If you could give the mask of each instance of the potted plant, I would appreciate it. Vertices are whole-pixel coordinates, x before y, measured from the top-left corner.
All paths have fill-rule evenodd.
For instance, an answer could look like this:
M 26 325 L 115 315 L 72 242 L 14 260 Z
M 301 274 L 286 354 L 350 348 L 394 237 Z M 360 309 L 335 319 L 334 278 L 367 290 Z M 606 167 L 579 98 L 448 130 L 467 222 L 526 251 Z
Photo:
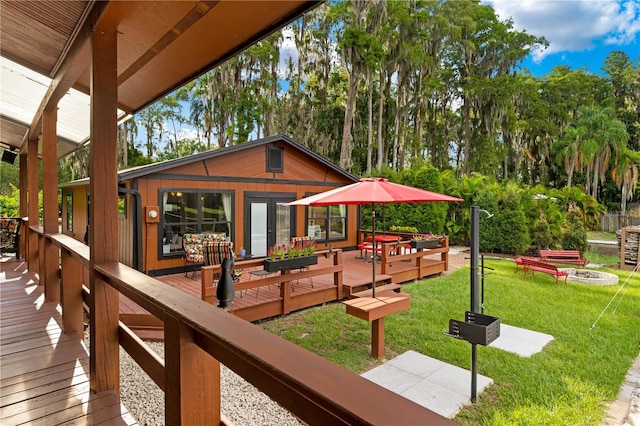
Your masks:
M 415 249 L 432 248 L 438 247 L 440 244 L 439 237 L 433 234 L 430 233 L 426 234 L 414 234 L 410 242 L 410 246 Z
M 287 270 L 304 268 L 317 263 L 318 258 L 315 254 L 315 239 L 292 239 L 289 245 L 274 245 L 268 251 L 268 257 L 264 261 L 264 269 L 270 272 L 274 272 L 282 270 Z

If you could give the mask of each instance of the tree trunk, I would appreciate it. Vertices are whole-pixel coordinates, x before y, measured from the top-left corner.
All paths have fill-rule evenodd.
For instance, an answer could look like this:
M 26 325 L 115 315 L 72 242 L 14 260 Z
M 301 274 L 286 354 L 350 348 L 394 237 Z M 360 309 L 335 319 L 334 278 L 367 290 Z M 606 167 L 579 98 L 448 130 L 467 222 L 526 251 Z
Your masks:
M 367 80 L 369 89 L 368 98 L 368 119 L 367 134 L 368 138 L 367 143 L 367 164 L 366 168 L 367 174 L 370 174 L 372 169 L 372 162 L 373 140 L 373 87 L 371 75 L 371 71 L 369 71 Z
M 385 105 L 386 94 L 390 86 L 390 79 L 385 79 L 386 74 L 383 67 L 381 67 L 380 72 L 380 97 L 378 113 L 378 143 L 377 152 L 378 150 L 377 167 L 378 171 L 380 171 L 386 159 L 385 151 L 385 145 L 383 137 L 384 103 Z M 382 84 L 384 79 L 384 85 Z
M 463 150 L 462 169 L 464 174 L 468 174 L 469 159 L 471 152 L 471 143 L 470 136 L 471 132 L 470 117 L 470 107 L 468 103 L 468 99 L 465 97 L 463 101 L 462 111 L 463 119 Z
M 574 172 L 575 166 L 575 157 L 572 157 L 570 161 L 569 170 L 567 174 L 567 186 L 570 187 L 572 186 L 572 177 Z
M 591 193 L 593 198 L 597 200 L 598 188 L 599 172 L 600 162 L 600 158 L 601 157 L 597 156 L 596 157 L 593 169 L 593 178 L 592 193 Z
M 357 76 L 355 70 L 352 69 L 352 73 L 349 73 L 348 94 L 347 102 L 345 110 L 345 116 L 343 130 L 342 144 L 340 158 L 340 167 L 350 172 L 352 167 L 352 161 L 351 157 L 352 151 L 352 145 L 353 139 L 351 131 L 355 109 L 357 90 Z

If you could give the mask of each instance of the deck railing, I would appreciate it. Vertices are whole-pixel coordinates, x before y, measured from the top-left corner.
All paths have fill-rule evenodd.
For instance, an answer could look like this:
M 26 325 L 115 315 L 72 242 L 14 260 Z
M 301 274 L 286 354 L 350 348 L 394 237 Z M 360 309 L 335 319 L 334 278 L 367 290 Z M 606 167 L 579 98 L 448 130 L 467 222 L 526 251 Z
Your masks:
M 408 248 L 413 234 L 400 232 L 386 232 L 385 237 L 395 236 L 399 240 L 391 242 L 378 242 L 376 245 L 376 251 L 381 267 L 381 273 L 391 275 L 394 282 L 401 283 L 421 279 L 427 276 L 437 274 L 448 270 L 449 252 L 449 236 L 440 237 L 440 245 L 434 248 L 415 250 Z M 409 269 L 404 269 L 400 272 L 395 272 L 392 265 L 399 261 L 413 262 L 413 267 Z M 366 241 L 366 238 L 373 233 L 369 230 L 365 230 L 359 229 L 359 242 Z M 424 256 L 439 255 L 439 260 L 435 261 Z
M 220 412 L 220 363 L 224 364 L 307 424 L 378 424 L 382 425 L 423 424 L 453 424 L 453 422 L 376 384 L 208 303 L 117 262 L 93 266 L 95 276 L 138 304 L 163 322 L 165 331 L 165 357 L 164 361 L 120 322 L 117 339 L 96 342 L 103 353 L 117 351 L 121 345 L 165 393 L 165 421 L 166 425 L 189 424 L 232 424 Z M 83 293 L 88 294 L 82 284 L 83 268 L 91 268 L 88 246 L 62 234 L 43 235 L 40 227 L 30 227 L 28 232 L 40 242 L 40 254 L 44 245 L 56 246 L 60 251 L 60 300 L 65 334 L 82 328 Z M 95 315 L 97 324 L 90 324 L 90 331 L 103 326 L 102 315 Z M 45 285 L 55 287 L 59 284 L 50 279 Z M 111 368 L 104 365 L 98 365 L 94 368 Z M 102 306 L 95 306 L 97 314 Z
M 263 307 L 258 309 L 269 309 L 268 316 L 286 315 L 295 310 L 308 307 L 306 303 L 297 303 L 295 299 L 304 295 L 299 296 L 293 293 L 289 284 L 293 281 L 305 280 L 324 275 L 333 274 L 333 286 L 316 291 L 316 295 L 322 291 L 325 300 L 339 300 L 343 298 L 342 277 L 343 272 L 342 249 L 315 251 L 317 256 L 330 259 L 330 265 L 323 264 L 308 269 L 291 271 L 287 270 L 276 274 L 266 275 L 254 280 L 238 282 L 234 286 L 235 291 L 243 292 L 273 285 L 277 285 L 280 289 L 280 300 L 278 306 L 272 309 Z M 216 288 L 214 284 L 214 276 L 221 272 L 221 265 L 210 265 L 201 267 L 201 291 L 202 299 L 212 304 L 217 304 L 215 297 Z M 258 259 L 242 260 L 235 262 L 234 269 L 254 270 L 263 268 L 264 259 Z

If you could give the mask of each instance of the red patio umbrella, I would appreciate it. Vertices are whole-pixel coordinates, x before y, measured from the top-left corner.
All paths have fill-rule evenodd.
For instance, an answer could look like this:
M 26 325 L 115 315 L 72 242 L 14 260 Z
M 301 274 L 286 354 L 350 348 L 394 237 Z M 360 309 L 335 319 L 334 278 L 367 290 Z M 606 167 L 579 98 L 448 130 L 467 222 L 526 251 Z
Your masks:
M 290 206 L 302 205 L 307 206 L 321 206 L 343 204 L 372 204 L 372 218 L 373 240 L 375 245 L 375 204 L 386 203 L 411 203 L 434 202 L 462 202 L 462 199 L 417 188 L 391 182 L 384 178 L 364 178 L 355 183 L 294 201 L 286 204 Z M 375 297 L 375 261 L 372 261 L 373 278 L 372 287 L 372 296 Z

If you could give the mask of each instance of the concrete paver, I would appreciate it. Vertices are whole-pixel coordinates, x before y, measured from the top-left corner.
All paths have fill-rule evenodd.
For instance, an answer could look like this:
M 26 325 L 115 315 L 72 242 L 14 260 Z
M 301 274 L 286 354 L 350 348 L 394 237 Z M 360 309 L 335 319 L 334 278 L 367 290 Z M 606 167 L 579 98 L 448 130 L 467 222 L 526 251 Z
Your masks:
M 471 372 L 467 370 L 413 351 L 409 351 L 361 375 L 366 378 L 429 409 L 449 418 L 453 418 L 461 408 L 471 403 Z M 529 357 L 541 351 L 547 344 L 553 340 L 553 336 L 546 334 L 507 325 L 501 323 L 501 336 L 489 345 L 525 357 Z M 478 396 L 488 386 L 494 382 L 491 378 L 478 374 L 476 389 Z
M 470 404 L 471 384 L 471 372 L 464 369 L 427 356 L 414 351 L 409 351 L 361 375 L 366 378 L 425 407 L 446 417 L 453 418 L 464 405 Z M 489 378 L 478 374 L 477 379 L 477 388 L 478 394 L 494 381 Z
M 529 357 L 536 353 L 540 352 L 547 344 L 554 340 L 553 336 L 543 333 L 516 327 L 505 324 L 500 324 L 500 337 L 491 343 L 489 346 L 501 349 L 510 352 L 515 353 L 523 357 Z

